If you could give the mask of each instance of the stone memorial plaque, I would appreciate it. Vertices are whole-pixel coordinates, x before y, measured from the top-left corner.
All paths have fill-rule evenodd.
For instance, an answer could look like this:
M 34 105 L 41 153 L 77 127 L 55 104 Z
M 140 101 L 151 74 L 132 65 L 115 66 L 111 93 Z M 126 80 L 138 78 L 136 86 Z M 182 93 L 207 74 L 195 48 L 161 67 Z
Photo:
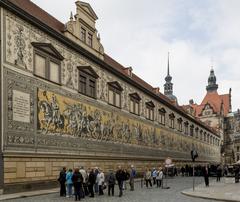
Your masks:
M 30 123 L 30 94 L 15 90 L 13 90 L 13 120 L 16 121 L 28 123 Z

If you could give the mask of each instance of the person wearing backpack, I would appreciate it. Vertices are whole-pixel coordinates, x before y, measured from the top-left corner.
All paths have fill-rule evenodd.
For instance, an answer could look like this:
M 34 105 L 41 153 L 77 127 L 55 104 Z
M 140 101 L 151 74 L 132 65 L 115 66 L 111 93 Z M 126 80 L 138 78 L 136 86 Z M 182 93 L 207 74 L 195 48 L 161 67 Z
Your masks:
M 76 168 L 72 177 L 73 185 L 74 185 L 75 201 L 79 200 L 80 202 L 81 196 L 81 191 L 83 182 L 83 178 L 81 173 L 80 173 L 78 168 Z
M 111 192 L 113 197 L 114 195 L 114 189 L 116 180 L 115 175 L 111 169 L 109 172 L 107 183 L 108 181 L 108 195 L 109 197 Z
M 60 184 L 60 196 L 66 196 L 66 184 L 65 186 L 66 180 L 66 167 L 63 167 L 63 168 L 59 174 L 59 176 L 58 180 Z

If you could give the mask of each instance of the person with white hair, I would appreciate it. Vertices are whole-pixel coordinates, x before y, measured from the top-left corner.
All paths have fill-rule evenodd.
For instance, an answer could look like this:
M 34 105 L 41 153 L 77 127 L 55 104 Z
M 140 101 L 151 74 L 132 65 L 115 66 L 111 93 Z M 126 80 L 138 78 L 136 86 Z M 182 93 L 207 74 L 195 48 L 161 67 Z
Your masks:
M 131 165 L 130 178 L 129 185 L 130 183 L 130 191 L 134 191 L 134 179 L 136 176 L 136 171 L 133 165 Z

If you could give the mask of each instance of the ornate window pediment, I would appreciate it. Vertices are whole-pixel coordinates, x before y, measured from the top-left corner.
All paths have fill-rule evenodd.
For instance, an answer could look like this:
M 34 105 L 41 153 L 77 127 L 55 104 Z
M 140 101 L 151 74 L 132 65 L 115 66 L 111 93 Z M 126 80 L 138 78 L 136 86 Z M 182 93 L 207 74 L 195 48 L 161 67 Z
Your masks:
M 63 60 L 64 58 L 51 43 L 45 43 L 35 42 L 30 43 L 34 46 L 33 47 L 50 55 L 55 58 L 59 60 Z
M 96 79 L 100 78 L 99 77 L 98 75 L 91 66 L 78 66 L 78 68 L 77 66 L 78 70 L 83 72 L 89 75 L 90 76 L 91 76 Z
M 141 98 L 138 93 L 134 92 L 136 93 L 133 93 L 129 94 L 130 97 L 138 101 L 142 100 L 141 99 Z
M 154 108 L 155 106 L 153 102 L 152 101 L 148 101 L 147 103 L 146 101 L 146 106 L 149 107 Z
M 108 82 L 108 85 L 111 86 L 111 87 L 116 89 L 120 91 L 123 91 L 123 89 L 119 83 L 120 82 L 114 81 L 112 82 Z

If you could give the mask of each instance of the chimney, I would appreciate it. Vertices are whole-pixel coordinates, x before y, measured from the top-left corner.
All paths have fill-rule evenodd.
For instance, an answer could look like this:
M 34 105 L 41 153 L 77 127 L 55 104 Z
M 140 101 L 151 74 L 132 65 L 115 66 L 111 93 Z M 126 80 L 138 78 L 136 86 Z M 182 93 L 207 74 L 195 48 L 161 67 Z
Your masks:
M 193 105 L 194 104 L 194 100 L 192 99 L 189 100 L 189 105 Z
M 133 69 L 130 65 L 128 68 L 127 66 L 124 70 L 124 72 L 126 72 L 129 77 L 132 77 L 132 73 Z
M 160 88 L 158 87 L 154 88 L 153 89 L 156 94 L 158 94 L 160 93 Z

